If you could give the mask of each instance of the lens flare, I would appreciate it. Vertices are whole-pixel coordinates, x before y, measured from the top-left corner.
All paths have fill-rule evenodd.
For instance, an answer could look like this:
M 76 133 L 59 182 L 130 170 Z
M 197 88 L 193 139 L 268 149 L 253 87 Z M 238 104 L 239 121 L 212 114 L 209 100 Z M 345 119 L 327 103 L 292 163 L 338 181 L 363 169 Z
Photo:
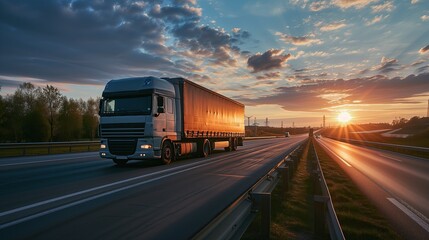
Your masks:
M 343 124 L 347 124 L 352 118 L 352 117 L 349 112 L 345 111 L 341 111 L 343 112 L 340 112 L 337 118 L 338 121 Z

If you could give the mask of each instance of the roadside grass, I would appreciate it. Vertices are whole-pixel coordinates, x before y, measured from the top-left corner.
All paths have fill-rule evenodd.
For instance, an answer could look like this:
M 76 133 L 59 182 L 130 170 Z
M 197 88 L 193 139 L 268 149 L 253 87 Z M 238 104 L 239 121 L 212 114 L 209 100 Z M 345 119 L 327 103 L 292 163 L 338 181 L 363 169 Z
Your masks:
M 271 236 L 270 234 L 271 239 L 313 239 L 313 214 L 312 195 L 313 189 L 311 177 L 307 170 L 307 161 L 308 143 L 304 150 L 304 153 L 299 162 L 297 169 L 294 173 L 286 196 L 286 200 L 283 199 L 283 182 L 280 181 L 272 193 L 272 206 Z M 260 239 L 260 214 L 258 214 L 241 239 L 253 240 L 256 239 Z
M 346 239 L 401 239 L 384 217 L 370 201 L 364 195 L 335 161 L 329 157 L 321 147 L 315 144 L 316 149 L 319 159 L 332 199 L 336 213 L 342 227 L 342 229 Z
M 6 157 L 27 156 L 31 156 L 42 155 L 53 154 L 72 153 L 85 152 L 94 151 L 98 151 L 100 146 L 96 145 L 90 145 L 88 146 L 81 146 L 63 147 L 65 146 L 57 147 L 50 147 L 50 149 L 47 148 L 49 147 L 32 147 L 22 148 L 4 149 L 0 149 L 0 157 Z

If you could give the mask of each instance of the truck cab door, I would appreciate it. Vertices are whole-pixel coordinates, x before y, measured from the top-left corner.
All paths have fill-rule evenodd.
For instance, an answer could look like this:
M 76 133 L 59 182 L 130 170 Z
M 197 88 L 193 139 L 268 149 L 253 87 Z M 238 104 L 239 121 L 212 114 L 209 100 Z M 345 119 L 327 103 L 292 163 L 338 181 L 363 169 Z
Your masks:
M 174 135 L 175 129 L 175 121 L 174 102 L 173 98 L 168 97 L 164 99 L 167 101 L 165 102 L 166 112 L 166 129 L 169 135 Z
M 163 135 L 166 135 L 163 133 L 167 131 L 167 127 L 165 103 L 165 98 L 162 96 L 156 96 L 155 99 L 156 100 L 155 107 L 156 105 L 154 116 L 155 116 L 153 124 L 154 132 L 158 132 L 156 133 Z

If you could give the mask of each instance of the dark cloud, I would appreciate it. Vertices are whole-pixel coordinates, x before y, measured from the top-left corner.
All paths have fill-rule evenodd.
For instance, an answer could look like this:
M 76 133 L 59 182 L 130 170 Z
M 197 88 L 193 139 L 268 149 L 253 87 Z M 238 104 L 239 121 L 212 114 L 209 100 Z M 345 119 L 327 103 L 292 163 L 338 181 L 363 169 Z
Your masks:
M 284 52 L 281 50 L 275 49 L 271 49 L 262 54 L 258 53 L 248 58 L 247 64 L 248 66 L 249 67 L 253 69 L 253 73 L 257 73 L 257 72 L 269 70 L 283 67 L 283 63 L 287 61 L 287 59 L 292 55 L 288 54 L 281 54 Z
M 80 84 L 101 84 L 110 79 L 133 75 L 178 76 L 191 77 L 193 73 L 189 70 L 199 69 L 191 63 L 194 58 L 206 57 L 214 63 L 229 66 L 236 63 L 231 53 L 240 52 L 240 48 L 233 46 L 234 42 L 243 41 L 248 34 L 243 30 L 238 37 L 232 37 L 223 31 L 200 25 L 201 8 L 195 7 L 196 0 L 174 0 L 168 6 L 161 0 L 139 1 L 116 1 L 112 0 L 96 1 L 73 0 L 19 1 L 0 0 L 0 75 L 10 78 L 35 78 L 51 82 L 60 82 Z M 180 51 L 172 49 L 179 46 Z M 203 74 L 199 79 L 206 79 Z M 193 54 L 184 55 L 189 52 Z
M 230 54 L 233 49 L 231 45 L 232 44 L 232 40 L 231 36 L 220 30 L 212 28 L 208 26 L 200 26 L 194 22 L 190 22 L 181 25 L 177 25 L 172 31 L 173 35 L 177 38 L 179 46 L 187 48 L 194 54 L 207 57 L 214 63 L 226 66 L 231 65 L 235 65 L 236 61 Z M 234 51 L 239 52 L 239 48 L 235 46 Z
M 157 18 L 161 18 L 174 23 L 179 23 L 187 21 L 198 21 L 201 16 L 201 9 L 199 8 L 191 7 L 187 5 L 181 6 L 167 6 L 163 7 L 159 4 L 154 6 L 150 12 L 150 16 Z
M 402 100 L 402 99 L 429 92 L 429 73 L 425 73 L 418 75 L 413 75 L 403 78 L 389 78 L 379 75 L 371 77 L 346 80 L 341 79 L 333 80 L 322 80 L 306 85 L 290 87 L 281 87 L 276 89 L 273 95 L 254 99 L 237 97 L 237 99 L 247 105 L 268 104 L 280 104 L 283 109 L 293 111 L 322 111 L 324 108 L 337 106 L 343 104 L 353 104 L 353 102 L 359 100 L 363 104 L 388 104 L 400 102 L 410 103 Z M 326 97 L 328 95 L 337 96 L 335 101 Z
M 428 45 L 424 47 L 419 50 L 419 52 L 420 54 L 424 54 L 429 51 L 429 45 Z

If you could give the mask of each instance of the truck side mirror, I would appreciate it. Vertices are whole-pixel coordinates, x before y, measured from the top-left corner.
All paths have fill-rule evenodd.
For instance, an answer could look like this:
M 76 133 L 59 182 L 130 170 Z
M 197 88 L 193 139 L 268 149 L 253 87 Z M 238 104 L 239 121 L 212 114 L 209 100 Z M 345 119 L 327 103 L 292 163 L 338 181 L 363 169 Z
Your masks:
M 100 99 L 99 104 L 98 114 L 99 114 L 100 116 L 103 111 L 103 101 L 104 100 Z

